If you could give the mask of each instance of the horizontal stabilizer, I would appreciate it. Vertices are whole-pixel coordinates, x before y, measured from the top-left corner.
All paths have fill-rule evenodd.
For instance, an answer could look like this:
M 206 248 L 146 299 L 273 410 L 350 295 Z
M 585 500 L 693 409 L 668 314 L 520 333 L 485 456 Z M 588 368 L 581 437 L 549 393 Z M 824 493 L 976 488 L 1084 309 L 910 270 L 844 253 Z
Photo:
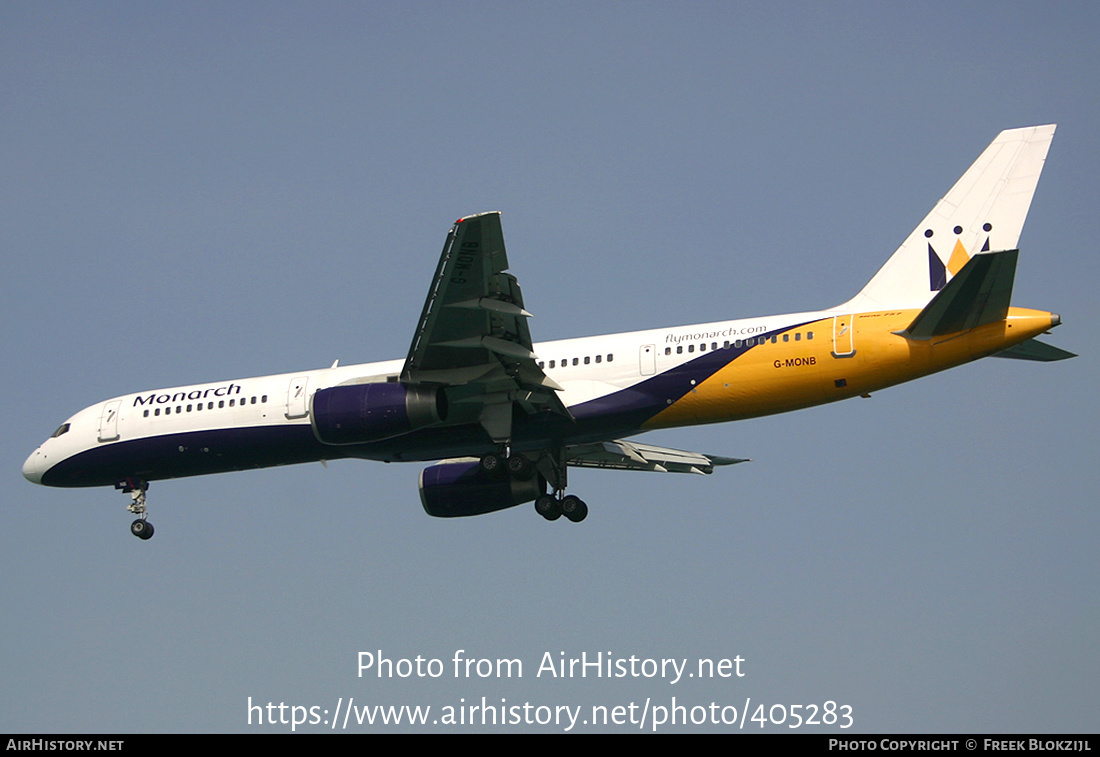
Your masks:
M 714 466 L 730 465 L 750 460 L 708 455 L 619 440 L 598 443 L 569 446 L 566 451 L 567 464 L 572 466 L 651 471 L 708 474 L 712 473 Z
M 913 339 L 924 340 L 937 336 L 960 332 L 1005 319 L 1009 308 L 1019 250 L 1007 250 L 975 255 L 961 269 L 935 296 L 901 335 Z
M 1030 339 L 991 356 L 996 357 L 1045 362 L 1051 362 L 1076 357 L 1076 354 L 1034 339 Z

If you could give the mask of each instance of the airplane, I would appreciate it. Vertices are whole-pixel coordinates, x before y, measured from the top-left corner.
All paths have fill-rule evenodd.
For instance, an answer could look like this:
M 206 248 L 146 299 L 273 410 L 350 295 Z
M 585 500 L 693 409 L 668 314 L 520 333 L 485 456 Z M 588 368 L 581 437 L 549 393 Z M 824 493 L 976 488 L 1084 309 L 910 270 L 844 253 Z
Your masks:
M 1020 235 L 1056 126 L 1046 125 L 1002 131 L 854 298 L 827 310 L 680 326 L 533 344 L 518 280 L 509 273 L 499 211 L 462 217 L 449 232 L 405 360 L 350 365 L 138 392 L 99 402 L 70 417 L 26 459 L 21 472 L 33 483 L 57 487 L 112 486 L 130 495 L 131 533 L 144 540 L 154 535 L 145 497 L 151 481 L 282 465 L 348 458 L 429 463 L 418 480 L 422 506 L 431 517 L 473 516 L 528 503 L 547 520 L 583 521 L 589 506 L 566 488 L 570 466 L 702 474 L 747 460 L 659 447 L 628 439 L 645 431 L 759 417 L 855 397 L 991 355 L 1047 362 L 1075 356 L 1035 338 L 1061 323 L 1059 314 L 1010 306 Z

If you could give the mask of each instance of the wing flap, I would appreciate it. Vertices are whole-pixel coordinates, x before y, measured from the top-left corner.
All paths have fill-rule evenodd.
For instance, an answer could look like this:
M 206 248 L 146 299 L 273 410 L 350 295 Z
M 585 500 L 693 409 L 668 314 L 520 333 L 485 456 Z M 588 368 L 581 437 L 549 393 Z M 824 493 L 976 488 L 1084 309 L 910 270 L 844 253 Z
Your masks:
M 665 472 L 705 474 L 713 473 L 714 467 L 746 462 L 750 460 L 697 453 L 620 440 L 569 446 L 566 450 L 566 462 L 570 466 Z
M 506 314 L 519 317 L 531 317 L 532 314 L 511 302 L 484 297 L 478 299 L 445 304 L 445 307 L 452 308 L 487 310 Z

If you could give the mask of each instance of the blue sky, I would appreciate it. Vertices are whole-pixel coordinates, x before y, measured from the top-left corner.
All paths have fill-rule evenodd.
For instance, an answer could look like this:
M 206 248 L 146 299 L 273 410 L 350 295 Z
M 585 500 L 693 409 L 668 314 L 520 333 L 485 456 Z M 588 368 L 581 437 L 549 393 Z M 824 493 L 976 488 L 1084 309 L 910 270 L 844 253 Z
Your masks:
M 1100 15 L 1090 3 L 595 3 L 50 4 L 11 2 L 0 7 L 0 283 L 9 431 L 3 438 L 5 525 L 0 532 L 4 652 L 0 652 L 0 729 L 7 731 L 287 731 L 248 724 L 247 700 L 333 708 L 336 702 L 443 706 L 474 702 L 545 705 L 711 704 L 851 704 L 857 731 L 1094 731 L 1098 686 L 1097 430 L 1095 302 Z M 154 541 L 130 537 L 124 496 L 113 491 L 34 488 L 18 475 L 23 458 L 67 416 L 104 398 L 139 390 L 404 356 L 447 229 L 461 214 L 501 209 L 510 262 L 522 285 L 535 341 L 827 307 L 851 297 L 1001 129 L 1050 122 L 1060 124 L 1022 237 L 1014 303 L 1062 313 L 1051 341 L 1082 356 L 1052 365 L 990 359 L 861 399 L 756 421 L 651 434 L 645 442 L 755 459 L 708 477 L 577 471 L 570 483 L 592 508 L 584 524 L 546 523 L 527 506 L 455 523 L 426 517 L 415 492 L 419 467 L 349 461 L 157 483 L 149 491 Z M 542 655 L 612 653 L 619 658 L 745 658 L 743 678 L 681 681 L 535 677 Z M 357 677 L 358 652 L 448 660 L 461 648 L 471 657 L 522 659 L 523 679 L 382 679 Z

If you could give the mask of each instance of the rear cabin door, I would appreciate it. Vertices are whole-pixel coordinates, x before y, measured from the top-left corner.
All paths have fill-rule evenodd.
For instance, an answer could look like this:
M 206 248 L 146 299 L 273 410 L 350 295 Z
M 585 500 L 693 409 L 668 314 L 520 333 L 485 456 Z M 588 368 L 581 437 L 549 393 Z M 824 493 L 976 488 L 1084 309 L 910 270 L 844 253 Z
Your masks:
M 835 316 L 833 320 L 833 345 L 832 356 L 836 358 L 845 358 L 854 356 L 855 352 L 854 341 L 854 329 L 853 325 L 854 317 L 850 314 Z

